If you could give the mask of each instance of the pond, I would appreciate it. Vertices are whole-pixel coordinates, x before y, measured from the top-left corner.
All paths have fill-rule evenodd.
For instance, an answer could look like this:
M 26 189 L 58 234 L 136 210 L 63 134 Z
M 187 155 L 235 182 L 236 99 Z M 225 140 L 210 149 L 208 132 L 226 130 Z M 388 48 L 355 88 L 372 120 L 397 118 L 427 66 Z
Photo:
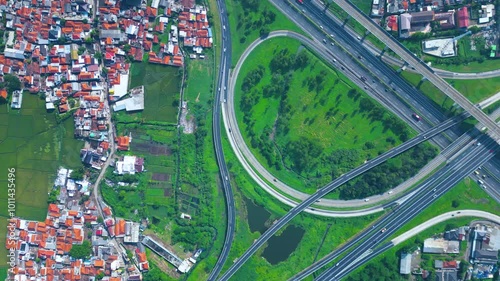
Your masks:
M 275 236 L 271 237 L 268 241 L 268 245 L 264 251 L 262 255 L 268 262 L 274 265 L 286 260 L 293 251 L 297 248 L 298 244 L 301 240 L 305 232 L 302 228 L 294 226 L 288 226 L 283 233 L 279 236 Z
M 249 224 L 250 230 L 252 233 L 257 231 L 263 234 L 267 228 L 265 224 L 269 218 L 271 214 L 267 210 L 261 206 L 257 205 L 251 200 L 245 197 L 244 196 L 244 200 L 247 208 L 247 219 Z

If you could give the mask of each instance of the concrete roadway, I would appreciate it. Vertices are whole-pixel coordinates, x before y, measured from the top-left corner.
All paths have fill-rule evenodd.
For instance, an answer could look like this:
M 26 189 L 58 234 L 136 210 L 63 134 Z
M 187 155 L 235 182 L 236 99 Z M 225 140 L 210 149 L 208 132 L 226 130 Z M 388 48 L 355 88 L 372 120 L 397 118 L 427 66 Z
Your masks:
M 495 141 L 500 142 L 500 127 L 481 110 L 474 105 L 465 97 L 459 92 L 451 86 L 443 79 L 435 74 L 425 63 L 419 59 L 393 38 L 388 35 L 381 27 L 377 25 L 363 13 L 349 2 L 345 0 L 332 0 L 337 4 L 352 17 L 359 22 L 370 32 L 385 44 L 399 56 L 408 63 L 445 94 L 469 113 L 486 127 L 489 129 L 488 134 L 490 134 Z
M 395 246 L 405 241 L 423 231 L 437 224 L 454 218 L 467 217 L 472 217 L 483 218 L 489 221 L 495 222 L 500 225 L 500 216 L 488 212 L 477 210 L 457 210 L 442 214 L 431 219 L 425 222 L 402 234 L 391 240 L 391 243 Z
M 355 238 L 302 272 L 290 280 L 301 280 L 327 264 L 346 252 L 348 254 L 336 263 L 337 264 L 321 274 L 317 280 L 339 280 L 338 275 L 346 270 L 351 269 L 351 264 L 358 265 L 358 258 L 362 256 L 370 256 L 371 253 L 366 253 L 374 250 L 380 243 L 389 237 L 394 233 L 402 226 L 416 216 L 454 186 L 462 179 L 494 156 L 489 150 L 498 150 L 498 146 L 495 141 L 484 135 L 480 139 L 482 146 L 472 145 L 458 157 L 421 184 L 422 188 L 411 199 L 397 207 L 390 213 L 377 222 L 370 228 L 362 232 Z M 356 248 L 351 248 L 357 244 Z
M 386 152 L 358 167 L 346 173 L 324 187 L 320 189 L 301 203 L 292 209 L 284 216 L 278 220 L 251 245 L 247 250 L 222 276 L 219 280 L 228 280 L 262 245 L 279 230 L 283 227 L 297 215 L 306 209 L 311 205 L 339 186 L 373 168 L 384 162 L 388 159 L 392 158 L 438 134 L 444 130 L 459 123 L 464 116 L 460 116 L 447 120 L 429 131 L 419 135 L 400 145 Z
M 227 225 L 223 247 L 216 264 L 207 279 L 211 281 L 216 279 L 227 259 L 234 239 L 235 225 L 235 206 L 233 193 L 229 178 L 229 172 L 224 157 L 221 138 L 221 122 L 220 118 L 221 114 L 221 102 L 224 98 L 224 93 L 227 86 L 227 80 L 231 63 L 231 41 L 229 29 L 229 22 L 225 10 L 225 0 L 217 0 L 218 10 L 220 14 L 222 29 L 220 33 L 222 38 L 221 54 L 218 72 L 218 77 L 217 88 L 214 101 L 213 116 L 213 129 L 214 149 L 219 169 L 222 186 L 225 197 L 227 217 Z

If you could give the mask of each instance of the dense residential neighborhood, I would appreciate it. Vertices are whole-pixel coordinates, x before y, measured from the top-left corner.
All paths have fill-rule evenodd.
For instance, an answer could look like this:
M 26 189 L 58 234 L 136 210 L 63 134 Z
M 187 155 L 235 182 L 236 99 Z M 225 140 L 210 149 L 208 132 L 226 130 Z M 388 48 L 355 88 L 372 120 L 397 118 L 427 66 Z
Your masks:
M 110 160 L 115 143 L 118 151 L 128 151 L 132 136 L 117 136 L 111 121 L 112 111 L 138 112 L 144 110 L 145 89 L 142 85 L 129 91 L 131 62 L 142 62 L 184 67 L 186 58 L 203 58 L 204 49 L 212 47 L 212 31 L 208 21 L 207 8 L 188 1 L 153 1 L 149 7 L 138 0 L 137 5 L 125 6 L 126 1 L 106 1 L 97 8 L 92 1 L 4 1 L 0 3 L 4 12 L 5 34 L 8 39 L 0 59 L 1 76 L 10 75 L 19 79 L 22 89 L 9 94 L 6 89 L 0 89 L 0 96 L 5 100 L 9 99 L 12 109 L 22 109 L 23 95 L 38 95 L 45 100 L 45 109 L 62 119 L 72 118 L 74 122 L 74 137 L 85 142 L 84 148 L 79 152 L 83 166 L 99 171 L 104 170 L 110 161 L 118 175 L 133 175 L 144 170 L 144 158 L 128 156 Z M 52 191 L 58 195 L 49 206 L 46 221 L 38 222 L 15 218 L 9 221 L 6 248 L 14 251 L 16 259 L 8 273 L 8 280 L 98 280 L 142 280 L 142 273 L 150 269 L 144 248 L 152 245 L 144 243 L 141 232 L 147 227 L 147 222 L 139 223 L 115 217 L 110 207 L 89 197 L 94 184 L 83 174 L 83 179 L 75 180 L 70 169 L 60 168 Z M 202 251 L 184 261 L 166 249 L 178 262 L 173 263 L 181 273 L 188 272 Z M 156 251 L 162 242 L 148 238 L 153 243 Z

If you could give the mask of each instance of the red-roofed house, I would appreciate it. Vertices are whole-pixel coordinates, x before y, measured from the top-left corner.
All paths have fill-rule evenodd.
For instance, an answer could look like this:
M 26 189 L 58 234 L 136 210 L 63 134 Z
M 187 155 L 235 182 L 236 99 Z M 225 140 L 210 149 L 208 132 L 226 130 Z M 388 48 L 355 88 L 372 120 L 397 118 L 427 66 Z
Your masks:
M 457 13 L 458 23 L 458 27 L 461 28 L 467 28 L 469 25 L 469 16 L 468 9 L 465 5 L 465 7 L 458 9 Z

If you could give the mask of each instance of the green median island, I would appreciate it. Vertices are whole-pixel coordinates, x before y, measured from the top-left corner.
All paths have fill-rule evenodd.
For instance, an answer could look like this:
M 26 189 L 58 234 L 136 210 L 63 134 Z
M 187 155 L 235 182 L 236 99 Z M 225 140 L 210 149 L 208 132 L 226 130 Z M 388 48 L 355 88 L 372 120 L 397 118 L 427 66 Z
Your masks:
M 303 192 L 312 193 L 319 187 L 329 182 L 366 161 L 412 137 L 415 133 L 401 120 L 378 104 L 340 72 L 332 69 L 294 39 L 280 37 L 268 39 L 254 49 L 245 62 L 239 74 L 235 89 L 235 101 L 236 113 L 240 130 L 247 144 L 260 163 L 278 179 Z M 346 185 L 329 197 L 346 199 L 357 198 L 379 193 L 411 176 L 437 153 L 430 145 L 423 144 L 388 162 L 372 173 L 355 180 L 355 184 Z M 362 191 L 371 181 L 379 181 L 385 184 L 377 184 Z M 342 192 L 347 187 L 356 191 Z

